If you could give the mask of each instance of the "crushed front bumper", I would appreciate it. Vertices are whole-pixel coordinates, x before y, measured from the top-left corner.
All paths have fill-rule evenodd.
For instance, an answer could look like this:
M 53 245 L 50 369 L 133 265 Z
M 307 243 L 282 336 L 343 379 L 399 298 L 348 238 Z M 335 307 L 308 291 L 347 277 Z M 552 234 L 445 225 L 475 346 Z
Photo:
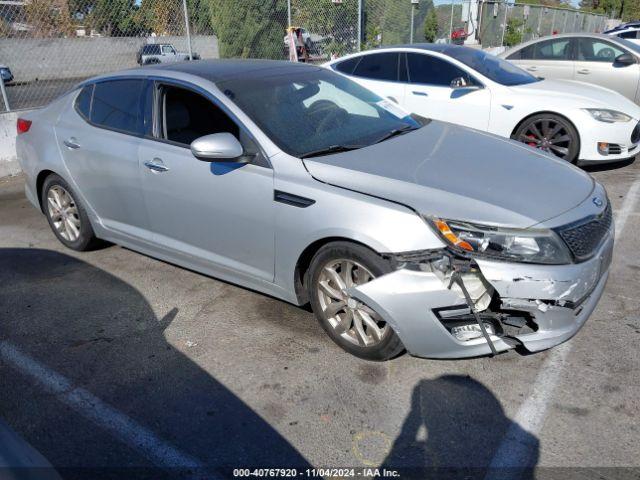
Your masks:
M 486 260 L 476 260 L 480 275 L 494 290 L 494 302 L 500 305 L 501 310 L 525 316 L 533 327 L 517 332 L 497 332 L 490 336 L 496 351 L 501 352 L 520 346 L 531 352 L 547 349 L 568 340 L 578 332 L 595 308 L 603 292 L 608 276 L 614 240 L 612 230 L 595 256 L 584 262 L 566 265 L 529 265 Z M 467 307 L 464 297 L 434 272 L 400 269 L 353 289 L 352 295 L 378 312 L 397 334 L 410 354 L 430 358 L 460 358 L 491 354 L 490 346 L 482 336 L 464 341 L 457 339 L 445 325 L 439 311 Z

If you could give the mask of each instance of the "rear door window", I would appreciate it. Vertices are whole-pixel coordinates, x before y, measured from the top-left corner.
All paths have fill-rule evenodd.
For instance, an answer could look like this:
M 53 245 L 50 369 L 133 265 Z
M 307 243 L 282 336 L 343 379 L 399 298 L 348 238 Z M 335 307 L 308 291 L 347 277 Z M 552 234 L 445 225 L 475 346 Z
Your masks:
M 353 73 L 355 68 L 359 62 L 362 57 L 355 57 L 335 64 L 334 68 L 339 72 L 349 75 Z
M 395 52 L 387 52 L 383 53 L 370 54 L 363 56 L 352 74 L 357 76 L 374 80 L 389 81 L 398 81 L 399 59 L 399 53 Z
M 97 126 L 135 135 L 141 135 L 143 131 L 141 109 L 144 98 L 142 94 L 145 81 L 136 79 L 125 79 L 121 80 L 106 81 L 95 84 L 90 118 L 91 122 Z

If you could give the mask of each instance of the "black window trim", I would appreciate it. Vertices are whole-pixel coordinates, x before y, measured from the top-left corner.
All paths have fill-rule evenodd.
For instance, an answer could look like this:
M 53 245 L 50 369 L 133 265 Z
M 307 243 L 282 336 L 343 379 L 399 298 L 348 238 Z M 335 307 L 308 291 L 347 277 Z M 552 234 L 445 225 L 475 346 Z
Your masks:
M 418 85 L 445 88 L 450 88 L 452 87 L 438 84 L 434 84 L 415 82 L 411 82 L 410 71 L 408 63 L 408 54 L 412 53 L 424 55 L 444 61 L 467 74 L 474 83 L 473 86 L 477 86 L 482 89 L 485 88 L 485 84 L 466 69 L 473 70 L 469 67 L 465 66 L 463 67 L 455 63 L 451 57 L 443 57 L 436 55 L 432 55 L 430 52 L 412 50 L 405 52 L 406 69 L 407 77 L 406 83 L 410 85 Z
M 190 146 L 177 142 L 162 138 L 161 134 L 162 122 L 160 116 L 160 112 L 162 112 L 162 97 L 159 93 L 163 85 L 171 86 L 184 89 L 200 95 L 211 102 L 217 107 L 221 109 L 252 141 L 256 145 L 260 152 L 260 160 L 256 162 L 250 162 L 250 164 L 267 168 L 272 169 L 272 166 L 264 149 L 256 138 L 238 117 L 221 101 L 209 91 L 194 84 L 181 80 L 157 76 L 150 76 L 146 78 L 154 89 L 152 115 L 152 136 L 146 135 L 142 135 L 142 139 L 170 145 L 188 150 L 190 150 Z
M 93 127 L 137 138 L 144 138 L 144 130 L 142 133 L 138 133 L 101 125 L 94 122 L 90 119 L 85 118 L 78 110 L 76 105 L 78 97 L 83 88 L 90 85 L 93 86 L 90 105 L 90 116 L 93 109 L 93 102 L 95 91 L 95 87 L 97 84 L 123 80 L 138 80 L 146 83 L 147 78 L 140 76 L 115 76 L 97 80 L 93 80 L 83 83 L 78 86 L 78 92 L 74 99 L 74 109 L 84 121 Z M 141 95 L 138 104 L 138 111 L 140 127 L 144 126 L 143 116 L 144 114 L 143 108 L 144 104 L 144 95 Z M 145 91 L 146 86 L 143 85 L 143 91 Z

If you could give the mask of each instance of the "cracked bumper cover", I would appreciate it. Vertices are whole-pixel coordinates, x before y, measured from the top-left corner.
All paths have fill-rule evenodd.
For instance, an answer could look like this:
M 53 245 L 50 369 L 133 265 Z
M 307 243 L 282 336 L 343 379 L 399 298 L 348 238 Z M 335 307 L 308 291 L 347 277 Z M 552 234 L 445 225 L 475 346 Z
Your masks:
M 603 292 L 608 276 L 614 240 L 612 230 L 607 239 L 594 257 L 582 263 L 565 265 L 537 265 L 519 264 L 486 260 L 476 260 L 482 275 L 493 286 L 505 308 L 529 313 L 537 326 L 537 331 L 512 337 L 490 336 L 498 352 L 509 350 L 519 343 L 532 352 L 547 349 L 570 339 L 584 324 L 595 308 Z M 442 324 L 434 310 L 466 304 L 464 298 L 448 288 L 435 273 L 400 269 L 353 289 L 352 295 L 376 310 L 399 336 L 409 353 L 416 356 L 435 358 L 462 358 L 490 354 L 491 350 L 483 337 L 467 341 L 457 340 Z

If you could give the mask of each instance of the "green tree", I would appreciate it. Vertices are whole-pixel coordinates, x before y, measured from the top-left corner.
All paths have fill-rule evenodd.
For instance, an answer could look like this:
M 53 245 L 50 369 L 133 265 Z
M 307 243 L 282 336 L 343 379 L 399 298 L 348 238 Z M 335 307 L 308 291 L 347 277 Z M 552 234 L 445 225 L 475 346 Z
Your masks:
M 438 19 L 436 9 L 432 7 L 429 11 L 425 19 L 424 24 L 424 37 L 426 41 L 432 43 L 436 40 L 438 33 Z
M 285 32 L 287 20 L 287 7 L 286 0 L 208 0 L 209 13 L 214 31 L 218 38 L 221 58 L 239 57 L 244 58 L 283 58 Z
M 85 22 L 88 27 L 108 36 L 132 36 L 139 35 L 142 27 L 139 20 L 138 11 L 138 7 L 133 0 L 95 0 L 93 4 L 87 7 L 89 11 L 85 18 Z
M 72 26 L 66 2 L 57 0 L 32 0 L 25 5 L 25 17 L 26 21 L 32 28 L 32 35 L 38 37 L 58 37 L 70 35 L 72 31 Z
M 507 22 L 507 24 L 504 36 L 504 46 L 513 46 L 518 44 L 522 42 L 523 36 L 526 33 L 532 33 L 532 29 L 529 27 L 525 27 L 525 20 L 521 18 L 510 18 Z

